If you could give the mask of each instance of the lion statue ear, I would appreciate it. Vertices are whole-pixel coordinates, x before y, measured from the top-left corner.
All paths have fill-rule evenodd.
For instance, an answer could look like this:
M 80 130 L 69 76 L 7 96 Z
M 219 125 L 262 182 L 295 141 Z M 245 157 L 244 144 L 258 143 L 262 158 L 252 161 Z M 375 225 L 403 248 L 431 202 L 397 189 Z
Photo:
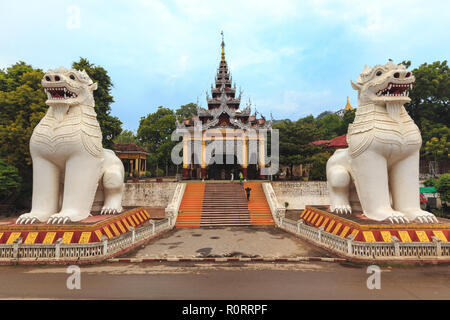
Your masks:
M 96 82 L 91 84 L 90 83 L 89 87 L 91 90 L 92 91 L 97 90 L 98 86 L 98 83 Z
M 354 90 L 358 90 L 358 92 L 361 88 L 361 86 L 359 84 L 355 83 L 351 80 L 351 85 Z

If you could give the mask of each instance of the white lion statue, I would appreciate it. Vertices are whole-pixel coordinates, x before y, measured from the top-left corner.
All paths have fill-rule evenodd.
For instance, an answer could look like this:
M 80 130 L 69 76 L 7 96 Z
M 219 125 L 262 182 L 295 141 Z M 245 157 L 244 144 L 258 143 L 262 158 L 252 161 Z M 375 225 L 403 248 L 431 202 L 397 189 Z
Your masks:
M 79 221 L 89 217 L 99 181 L 103 184 L 104 202 L 101 213 L 120 213 L 124 186 L 124 167 L 120 159 L 115 155 L 113 151 L 102 148 L 102 134 L 94 109 L 94 102 L 93 91 L 97 89 L 97 83 L 93 83 L 85 71 L 80 71 L 61 67 L 55 70 L 50 70 L 43 76 L 42 85 L 48 97 L 46 103 L 49 107 L 47 113 L 34 130 L 30 142 L 30 149 L 33 165 L 33 183 L 32 206 L 31 212 L 22 215 L 17 219 L 17 223 L 22 224 L 33 223 L 37 221 L 51 223 L 63 223 Z
M 365 67 L 356 83 L 351 82 L 353 88 L 358 91 L 358 105 L 354 122 L 349 125 L 347 137 L 348 148 L 337 150 L 327 162 L 326 170 L 331 203 L 330 209 L 337 213 L 352 213 L 352 208 L 349 199 L 354 197 L 352 190 L 356 192 L 356 197 L 359 201 L 364 215 L 371 219 L 379 221 L 388 220 L 392 223 L 402 223 L 412 221 L 424 223 L 439 222 L 434 215 L 420 208 L 419 181 L 419 151 L 422 143 L 420 131 L 404 108 L 404 104 L 410 101 L 408 90 L 413 86 L 415 79 L 411 72 L 403 65 L 397 65 L 390 61 L 385 65 L 377 65 L 371 68 Z

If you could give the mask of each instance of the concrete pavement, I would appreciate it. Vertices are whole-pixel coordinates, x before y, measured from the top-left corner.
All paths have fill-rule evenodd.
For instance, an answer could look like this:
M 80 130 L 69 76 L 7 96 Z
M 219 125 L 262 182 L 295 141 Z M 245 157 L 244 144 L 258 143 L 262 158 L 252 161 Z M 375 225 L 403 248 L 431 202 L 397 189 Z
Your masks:
M 225 227 L 223 228 L 178 228 L 171 231 L 156 239 L 146 246 L 134 252 L 129 257 L 141 258 L 152 257 L 173 257 L 177 256 L 190 257 L 278 257 L 286 258 L 291 257 L 334 257 L 333 255 L 324 250 L 313 246 L 278 228 L 270 227 Z

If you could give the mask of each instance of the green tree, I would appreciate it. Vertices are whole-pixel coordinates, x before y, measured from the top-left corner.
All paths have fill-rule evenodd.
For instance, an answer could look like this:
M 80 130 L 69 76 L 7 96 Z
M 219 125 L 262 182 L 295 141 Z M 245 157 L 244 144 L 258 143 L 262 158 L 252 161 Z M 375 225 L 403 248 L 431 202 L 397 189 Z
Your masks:
M 426 119 L 422 119 L 422 133 L 423 147 L 421 151 L 423 156 L 433 159 L 434 161 L 439 160 L 443 160 L 449 158 L 450 130 L 446 125 L 439 123 L 432 123 Z
M 116 143 L 133 143 L 139 145 L 140 145 L 140 143 L 137 138 L 133 131 L 124 129 L 119 135 L 114 138 L 113 142 Z
M 338 136 L 345 134 L 347 134 L 349 124 L 353 123 L 355 117 L 356 109 L 351 109 L 353 110 L 347 110 L 345 111 L 342 119 L 341 128 L 339 133 Z
M 164 165 L 166 168 L 166 175 L 171 162 L 171 151 L 178 142 L 170 140 L 172 133 L 175 129 L 176 116 L 173 110 L 160 106 L 157 111 L 141 118 L 137 134 L 138 141 L 148 150 L 153 154 L 149 162 L 156 164 L 156 172 L 159 165 Z
M 31 195 L 31 181 L 32 177 L 31 162 L 31 157 L 29 151 L 29 141 L 34 128 L 45 114 L 47 107 L 45 104 L 46 96 L 41 85 L 41 80 L 43 76 L 43 72 L 39 69 L 35 69 L 30 65 L 23 62 L 19 62 L 14 65 L 0 72 L 0 158 L 17 168 L 22 181 L 23 181 L 22 192 L 25 197 Z
M 450 153 L 450 141 L 447 141 L 447 137 L 441 137 L 440 139 L 436 137 L 433 137 L 425 143 L 425 145 L 424 149 L 426 153 L 432 155 L 434 161 L 445 159 L 448 159 L 450 156 L 449 151 Z
M 439 139 L 443 137 L 447 137 L 447 141 L 450 134 L 450 129 L 447 125 L 440 123 L 433 123 L 430 121 L 426 119 L 422 119 L 421 124 L 421 133 L 424 143 L 434 137 L 438 138 Z
M 178 108 L 175 113 L 178 119 L 178 120 L 189 119 L 193 116 L 196 115 L 197 115 L 197 108 L 198 108 L 197 104 L 193 103 L 188 103 L 190 104 L 183 105 Z
M 424 181 L 424 186 L 427 187 L 435 187 L 436 185 L 437 179 L 429 178 Z
M 18 169 L 15 167 L 0 159 L 0 203 L 4 204 L 8 204 L 12 202 L 13 198 L 17 195 L 21 185 L 21 178 Z
M 110 105 L 114 102 L 111 91 L 113 84 L 106 70 L 102 67 L 93 65 L 85 58 L 80 58 L 79 62 L 73 62 L 72 68 L 79 70 L 85 70 L 86 72 L 93 81 L 98 83 L 98 89 L 94 91 L 95 109 L 97 117 L 103 136 L 103 146 L 107 148 L 112 148 L 114 138 L 121 133 L 122 129 L 121 127 L 122 123 L 118 118 L 110 115 L 111 109 Z
M 321 150 L 321 147 L 311 145 L 310 143 L 320 138 L 322 132 L 317 126 L 313 116 L 306 116 L 308 117 L 302 118 L 295 122 L 288 120 L 284 120 L 273 125 L 273 128 L 279 130 L 279 138 L 280 164 L 289 166 L 291 174 L 294 165 L 302 164 L 306 164 L 311 156 Z
M 450 173 L 446 173 L 441 176 L 436 182 L 436 188 L 440 195 L 441 201 L 449 203 L 450 201 Z
M 343 123 L 341 118 L 336 114 L 335 113 L 331 113 L 331 114 L 326 115 L 316 120 L 317 125 L 319 129 L 323 130 L 323 134 L 320 138 L 328 140 L 340 135 L 341 135 L 342 127 L 343 127 L 342 123 Z
M 329 152 L 322 152 L 314 154 L 308 160 L 311 164 L 311 168 L 309 172 L 309 179 L 312 180 L 318 180 L 325 181 L 326 179 L 326 164 L 331 155 Z
M 447 125 L 450 123 L 450 70 L 447 61 L 437 61 L 431 64 L 425 63 L 414 69 L 412 71 L 416 79 L 414 86 L 410 93 L 411 102 L 405 105 L 405 107 L 412 118 L 420 127 L 422 123 L 422 119 L 426 119 L 433 123 L 439 123 Z

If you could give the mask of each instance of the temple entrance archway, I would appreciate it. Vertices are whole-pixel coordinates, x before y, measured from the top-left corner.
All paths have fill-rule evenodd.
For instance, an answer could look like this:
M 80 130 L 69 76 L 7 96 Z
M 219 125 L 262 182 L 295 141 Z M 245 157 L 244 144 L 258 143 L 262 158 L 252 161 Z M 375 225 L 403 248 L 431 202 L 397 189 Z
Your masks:
M 241 165 L 238 164 L 236 155 L 226 154 L 215 155 L 215 159 L 223 160 L 221 161 L 216 161 L 221 163 L 211 162 L 208 166 L 208 178 L 211 180 L 231 180 L 231 175 L 233 172 L 235 180 L 239 179 L 239 172 L 242 171 Z

